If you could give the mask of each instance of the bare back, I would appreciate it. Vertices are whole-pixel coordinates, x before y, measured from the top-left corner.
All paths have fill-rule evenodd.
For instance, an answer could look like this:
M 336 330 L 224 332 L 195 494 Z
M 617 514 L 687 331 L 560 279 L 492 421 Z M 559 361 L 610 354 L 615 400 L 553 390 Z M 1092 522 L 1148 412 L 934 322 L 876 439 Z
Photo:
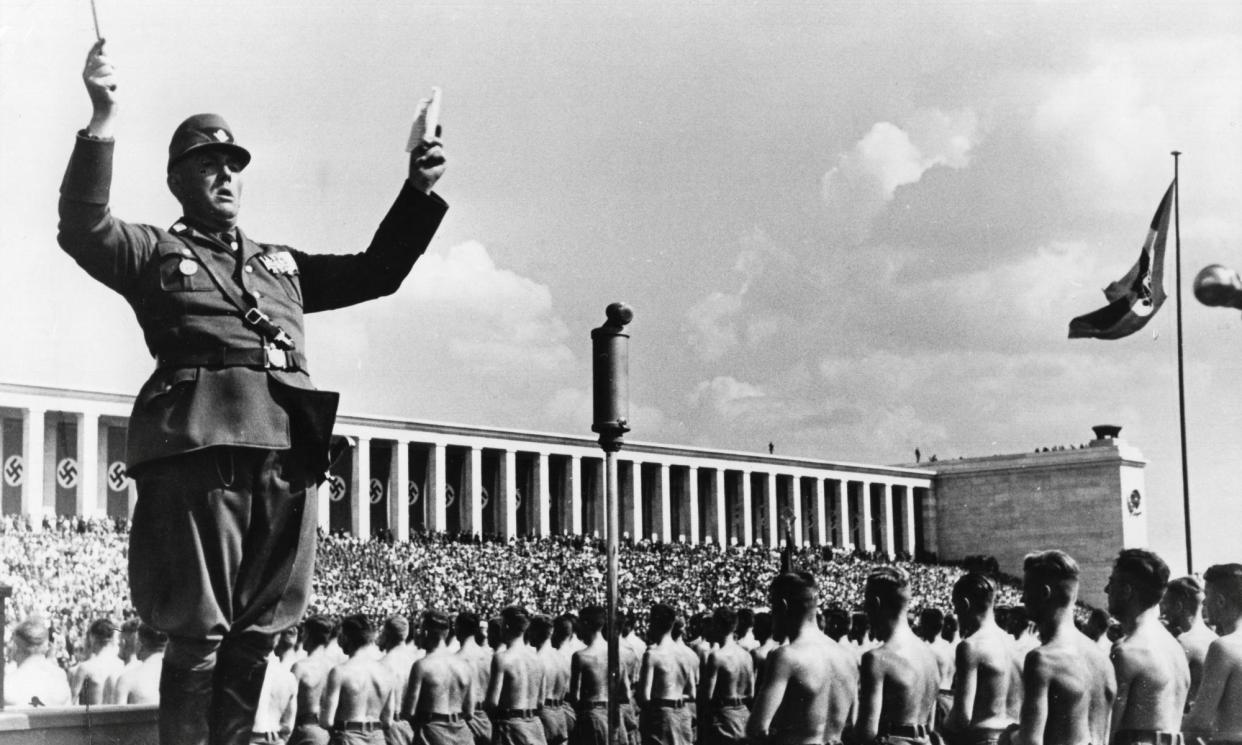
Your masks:
M 324 648 L 319 648 L 309 656 L 295 663 L 291 670 L 297 681 L 297 710 L 301 716 L 312 716 L 318 717 L 323 693 L 332 666 Z
M 456 654 L 442 648 L 416 661 L 412 668 L 405 698 L 401 710 L 404 715 L 412 715 L 473 713 L 472 687 L 474 683 L 474 672 L 472 666 Z
M 865 653 L 861 665 L 861 682 L 859 700 L 859 724 L 865 733 L 883 734 L 888 728 L 912 725 L 926 725 L 932 722 L 940 680 L 940 670 L 934 651 L 906 627 L 897 631 L 882 645 Z
M 511 709 L 537 709 L 544 699 L 544 668 L 536 652 L 524 645 L 495 652 L 493 656 L 487 700 L 490 705 L 500 710 Z
M 608 701 L 608 681 L 607 648 L 597 644 L 592 644 L 573 653 L 571 665 L 571 678 L 568 697 L 579 703 L 599 701 Z
M 727 699 L 740 699 L 753 697 L 754 688 L 754 669 L 750 654 L 737 643 L 720 646 L 710 654 L 702 670 L 702 676 L 699 682 L 699 693 L 700 704 Z
M 1185 729 L 1208 732 L 1217 740 L 1242 740 L 1242 629 L 1231 633 L 1220 637 L 1211 643 L 1205 662 L 1203 676 L 1197 696 L 1185 723 Z
M 1025 660 L 1023 680 L 1025 692 L 1021 718 L 1022 742 L 1041 742 L 1047 745 L 1079 745 L 1108 742 L 1107 722 L 1116 687 L 1112 666 L 1098 645 L 1073 627 L 1060 632 L 1048 642 L 1028 653 Z
M 1112 719 L 1112 730 L 1133 729 L 1167 731 L 1179 731 L 1190 684 L 1189 664 L 1181 647 L 1163 625 L 1153 618 L 1150 622 L 1140 624 L 1134 633 L 1121 639 L 1114 645 L 1111 655 L 1116 677 L 1117 690 Z
M 1010 708 L 1013 686 L 1021 686 L 1021 664 L 1014 656 L 1010 636 L 993 623 L 982 627 L 969 637 L 960 642 L 956 651 L 954 683 L 954 707 L 950 714 L 950 721 L 956 729 L 1003 729 L 1016 721 L 1016 712 Z
M 855 706 L 859 674 L 853 653 L 818 631 L 804 631 L 790 644 L 773 648 L 767 656 L 762 680 L 757 683 L 754 705 L 746 730 L 752 738 L 770 737 L 772 741 L 797 745 L 818 745 L 839 740 Z
M 546 646 L 537 652 L 544 674 L 546 693 L 547 698 L 560 700 L 565 698 L 568 689 L 570 677 L 570 671 L 568 663 L 563 654 L 550 646 Z
M 695 666 L 686 656 L 678 651 L 675 643 L 667 642 L 650 646 L 644 654 L 640 682 L 639 697 L 641 701 L 664 700 L 681 700 L 694 697 L 694 676 L 692 670 Z
M 326 727 L 336 722 L 351 721 L 390 721 L 392 717 L 392 698 L 395 682 L 391 673 L 378 659 L 357 654 L 347 662 L 334 668 L 329 675 L 325 695 L 325 708 L 321 713 L 321 723 Z M 335 711 L 331 710 L 331 703 L 335 703 Z

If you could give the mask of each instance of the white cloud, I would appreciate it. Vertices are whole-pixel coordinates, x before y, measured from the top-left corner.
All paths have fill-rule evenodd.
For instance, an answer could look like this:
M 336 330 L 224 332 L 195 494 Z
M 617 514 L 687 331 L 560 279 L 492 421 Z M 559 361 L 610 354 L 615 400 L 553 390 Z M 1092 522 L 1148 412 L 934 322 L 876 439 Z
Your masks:
M 917 183 L 927 171 L 937 166 L 961 170 L 969 165 L 971 151 L 979 142 L 982 134 L 978 117 L 971 108 L 949 113 L 938 109 L 923 109 L 912 113 L 904 127 L 888 122 L 878 122 L 847 152 L 840 155 L 835 166 L 824 175 L 821 181 L 822 196 L 833 218 L 838 221 L 845 234 L 857 243 L 864 242 L 870 233 L 870 223 L 892 199 L 898 187 Z

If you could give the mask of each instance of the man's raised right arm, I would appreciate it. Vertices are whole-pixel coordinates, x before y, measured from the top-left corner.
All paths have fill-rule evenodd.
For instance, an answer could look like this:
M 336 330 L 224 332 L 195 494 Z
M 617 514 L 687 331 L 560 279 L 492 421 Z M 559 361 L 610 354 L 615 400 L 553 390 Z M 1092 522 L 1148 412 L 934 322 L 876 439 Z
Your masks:
M 87 127 L 80 131 L 60 188 L 58 244 L 91 276 L 121 294 L 128 295 L 156 241 L 153 231 L 148 228 L 128 224 L 113 217 L 108 208 L 112 176 L 113 138 L 117 104 L 115 71 L 100 40 L 92 46 L 83 69 L 82 77 L 92 104 L 92 117 Z

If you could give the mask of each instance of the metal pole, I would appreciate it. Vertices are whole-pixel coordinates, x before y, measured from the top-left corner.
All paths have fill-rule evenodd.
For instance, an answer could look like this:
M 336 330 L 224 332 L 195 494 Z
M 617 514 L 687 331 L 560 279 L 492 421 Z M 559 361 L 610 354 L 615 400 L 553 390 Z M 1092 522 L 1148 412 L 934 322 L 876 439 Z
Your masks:
M 1193 574 L 1193 554 L 1186 429 L 1182 318 L 1182 291 L 1180 225 L 1180 194 L 1179 163 L 1180 151 L 1173 151 L 1175 176 L 1174 211 L 1175 236 L 1177 357 L 1179 416 L 1180 446 L 1182 469 L 1182 477 L 1187 573 Z
M 605 452 L 605 498 L 607 514 L 606 542 L 608 672 L 609 689 L 608 708 L 608 744 L 612 745 L 620 740 L 620 705 L 623 691 L 620 658 L 618 610 L 618 562 L 620 514 L 616 453 L 622 448 L 624 435 L 628 430 L 628 336 L 622 330 L 632 319 L 633 311 L 623 303 L 613 303 L 606 308 L 607 323 L 591 332 L 593 351 L 593 397 L 594 413 L 592 430 L 598 433 L 600 446 Z

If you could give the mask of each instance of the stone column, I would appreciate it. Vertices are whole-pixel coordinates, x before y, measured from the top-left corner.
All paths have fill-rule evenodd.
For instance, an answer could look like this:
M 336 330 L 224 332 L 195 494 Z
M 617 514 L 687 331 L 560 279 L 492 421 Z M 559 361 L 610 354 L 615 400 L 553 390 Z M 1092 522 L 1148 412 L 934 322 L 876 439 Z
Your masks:
M 106 514 L 106 502 L 101 501 L 104 496 L 101 488 L 106 484 L 106 479 L 100 479 L 99 436 L 100 415 L 97 411 L 85 410 L 78 416 L 77 443 L 79 470 L 75 508 L 76 514 L 85 518 L 92 518 Z
M 764 538 L 765 542 L 768 547 L 778 546 L 780 517 L 778 508 L 777 491 L 777 478 L 774 472 L 769 471 L 766 475 L 766 496 L 767 534 Z
M 833 479 L 831 489 L 837 507 L 838 525 L 837 547 L 847 550 L 852 550 L 851 521 L 848 498 L 848 482 L 841 479 Z
M 644 497 L 642 471 L 642 463 L 638 461 L 632 461 L 629 469 L 631 498 L 630 533 L 636 544 L 646 537 L 643 533 L 644 505 Z
M 538 452 L 533 477 L 533 492 L 532 496 L 536 501 L 536 507 L 534 511 L 536 518 L 535 532 L 538 536 L 545 537 L 551 534 L 551 495 L 549 475 L 549 458 L 547 452 Z
M 689 538 L 690 543 L 695 544 L 700 543 L 700 510 L 699 497 L 698 466 L 692 465 L 688 467 L 688 486 L 687 493 L 689 500 L 689 519 L 690 523 Z
M 902 487 L 904 523 L 903 536 L 904 550 L 913 557 L 915 553 L 915 523 L 916 517 L 915 512 L 914 487 L 910 486 Z
M 728 543 L 728 527 L 729 517 L 726 510 L 727 506 L 725 483 L 725 469 L 717 466 L 714 470 L 714 497 L 716 506 L 715 515 L 716 513 L 715 537 L 721 547 L 726 547 Z
M 889 557 L 896 556 L 894 528 L 895 523 L 894 514 L 894 498 L 891 485 L 887 483 L 879 483 L 881 494 L 881 527 L 882 549 Z
M 468 499 L 469 513 L 467 517 L 468 526 L 465 530 L 477 536 L 481 535 L 483 526 L 482 483 L 482 447 L 470 446 L 467 460 L 466 497 Z
M 797 474 L 793 474 L 791 478 L 791 501 L 794 514 L 794 522 L 792 540 L 794 546 L 801 547 L 803 544 L 803 528 L 805 516 L 803 515 L 802 502 L 802 493 L 803 485 L 801 476 Z
M 822 546 L 830 544 L 832 538 L 828 535 L 827 510 L 823 478 L 817 474 L 813 479 L 813 500 L 815 507 L 815 542 Z
M 46 430 L 46 409 L 26 409 L 23 438 L 23 467 L 21 496 L 22 500 L 22 513 L 28 516 L 32 530 L 37 532 L 42 530 L 42 519 L 44 512 L 45 462 L 48 457 L 45 450 Z
M 584 533 L 583 518 L 582 485 L 581 470 L 581 455 L 572 454 L 570 458 L 569 468 L 567 476 L 570 482 L 570 533 L 580 535 Z
M 430 446 L 428 455 L 427 474 L 427 484 L 423 499 L 429 501 L 427 517 L 429 532 L 443 532 L 447 530 L 447 514 L 446 445 L 439 443 L 435 443 Z
M 753 516 L 752 512 L 753 500 L 751 485 L 751 472 L 744 469 L 741 473 L 743 528 L 742 544 L 748 546 L 752 544 L 754 540 L 753 525 Z
M 331 483 L 329 480 L 325 480 L 318 486 L 316 494 L 317 508 L 317 524 L 319 529 L 326 534 L 330 532 L 330 501 Z M 130 512 L 132 519 L 132 505 Z
M 870 489 L 870 483 L 860 481 L 860 490 L 861 534 L 864 551 L 874 551 L 876 546 L 872 528 L 873 519 Z
M 669 464 L 659 463 L 661 512 L 660 518 L 660 529 L 662 540 L 666 543 L 674 542 L 675 538 L 672 534 L 672 523 L 670 471 Z
M 500 493 L 495 497 L 501 500 L 501 520 L 500 533 L 506 540 L 517 536 L 517 523 L 518 507 L 516 497 L 517 481 L 516 452 L 509 449 L 504 450 L 500 478 Z
M 409 477 L 409 441 L 397 440 L 394 444 L 394 452 L 395 468 L 390 470 L 390 483 L 388 491 L 388 505 L 389 527 L 396 541 L 409 541 L 410 532 Z
M 364 540 L 371 537 L 370 514 L 370 438 L 358 436 L 353 460 L 351 492 L 353 496 L 351 504 L 351 531 L 354 536 Z

